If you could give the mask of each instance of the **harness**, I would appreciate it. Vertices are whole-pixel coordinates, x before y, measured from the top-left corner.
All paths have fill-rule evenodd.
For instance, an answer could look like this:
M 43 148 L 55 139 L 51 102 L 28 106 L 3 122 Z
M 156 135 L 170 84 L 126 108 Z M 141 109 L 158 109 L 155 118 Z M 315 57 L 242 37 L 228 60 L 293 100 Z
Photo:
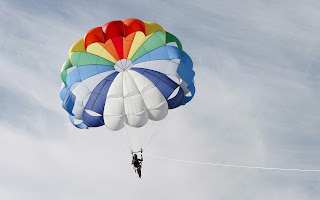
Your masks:
M 140 165 L 136 167 L 134 164 L 133 162 L 133 170 L 134 168 L 135 172 L 138 167 L 142 167 L 142 161 L 137 160 L 137 161 L 139 164 Z M 141 157 L 142 155 L 142 151 L 143 153 L 142 147 L 141 150 L 134 152 L 131 150 L 131 153 L 132 155 L 137 153 L 141 153 Z
M 139 153 L 140 152 L 142 156 L 143 149 L 142 151 L 142 147 L 141 150 L 134 152 L 131 150 L 131 154 L 134 155 L 132 154 Z

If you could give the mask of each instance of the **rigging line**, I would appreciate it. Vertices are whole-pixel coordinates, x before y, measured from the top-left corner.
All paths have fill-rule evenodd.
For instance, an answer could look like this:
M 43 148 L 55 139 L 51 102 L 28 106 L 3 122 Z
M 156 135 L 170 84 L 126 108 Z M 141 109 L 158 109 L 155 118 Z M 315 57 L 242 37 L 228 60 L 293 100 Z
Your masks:
M 139 130 L 139 128 L 135 128 L 136 130 L 136 137 L 135 138 L 134 142 L 135 144 L 139 143 L 139 146 L 141 146 L 140 143 Z M 137 141 L 135 141 L 135 140 L 139 140 Z
M 138 134 L 138 139 L 139 147 L 142 148 L 141 145 L 141 139 L 140 135 L 141 137 L 140 132 L 140 128 L 137 128 Z
M 109 131 L 107 132 L 111 132 L 114 137 L 117 138 L 119 143 L 124 147 L 129 148 L 127 149 L 131 150 L 130 146 L 127 144 L 126 143 L 121 133 L 119 132 Z M 122 132 L 124 131 L 122 130 L 121 130 Z
M 157 124 L 154 129 L 154 130 L 151 135 L 148 139 L 150 141 L 156 133 L 160 130 L 161 130 L 161 129 L 163 126 L 168 120 L 169 119 L 167 115 L 166 118 L 162 121 L 158 123 Z
M 125 121 L 124 124 L 124 128 L 121 128 L 121 132 L 123 133 L 118 133 L 121 137 L 123 141 L 128 147 L 129 150 L 132 150 L 132 146 L 128 138 L 128 133 L 127 128 L 125 124 Z M 122 73 L 119 73 L 120 76 L 121 74 L 122 80 L 120 83 L 121 84 L 115 84 L 115 86 L 117 89 L 117 91 L 120 91 L 120 88 L 122 92 L 121 97 L 123 102 L 123 106 L 125 107 L 124 92 L 123 94 L 124 88 L 124 83 L 123 85 L 124 79 L 124 77 Z M 124 110 L 123 117 L 127 119 L 127 117 L 125 112 Z M 127 134 L 127 138 L 126 136 Z
M 152 133 L 148 134 L 147 135 L 144 145 L 145 143 L 144 148 L 146 148 L 147 147 L 152 137 L 153 139 L 153 135 L 155 135 L 155 134 L 158 130 L 159 129 L 160 129 L 167 119 L 168 117 L 167 115 L 164 120 L 163 118 L 161 121 L 154 121 L 151 125 L 150 131 L 148 131 Z
M 112 135 L 116 138 L 117 138 L 115 135 L 118 133 L 113 133 L 115 132 L 109 130 L 107 126 L 104 124 L 104 126 L 110 131 L 106 131 L 108 132 L 106 133 L 111 132 Z M 125 147 L 127 147 L 130 151 L 131 149 L 130 145 L 125 146 L 125 145 L 120 142 L 119 143 Z M 103 122 L 98 118 L 97 118 L 101 123 L 105 123 Z M 118 137 L 121 137 L 122 140 L 124 141 L 122 138 L 121 136 Z M 120 133 L 118 134 L 120 135 Z
M 143 150 L 145 145 L 145 144 L 148 138 L 151 133 L 149 132 L 152 132 L 154 124 L 155 124 L 155 121 L 154 121 L 150 119 L 148 119 L 148 121 L 147 125 L 144 130 L 144 136 L 142 144 L 143 146 Z M 153 88 L 154 87 L 156 87 L 154 83 L 149 80 L 151 79 L 149 79 L 143 75 L 141 74 L 144 78 L 143 77 L 144 85 L 146 85 L 146 82 L 149 81 L 153 87 L 149 89 L 149 90 Z M 146 69 L 149 69 L 150 62 L 148 62 L 146 63 L 145 64 Z M 152 93 L 152 96 L 154 96 L 156 92 L 154 90 Z M 152 99 L 152 105 L 154 105 L 154 99 Z M 146 65 L 147 63 L 147 67 Z
M 178 159 L 164 157 L 148 154 L 143 154 L 145 155 L 156 158 L 168 160 L 180 162 L 190 163 L 195 164 L 209 165 L 214 166 L 226 167 L 241 168 L 253 169 L 268 170 L 288 171 L 305 172 L 316 172 L 320 173 L 320 169 L 307 169 L 289 168 L 285 168 L 267 167 L 255 166 L 237 165 L 228 164 L 214 163 L 200 162 L 194 161 L 190 161 Z
M 111 132 L 113 136 L 116 138 L 118 137 L 114 136 L 117 134 L 112 131 L 110 131 L 108 128 L 104 122 L 99 119 L 99 117 L 96 118 L 100 121 L 100 122 L 104 124 L 104 125 L 107 129 L 108 130 L 109 130 L 109 131 L 106 132 Z M 129 145 L 126 145 L 128 146 L 123 145 L 120 141 L 119 143 L 125 147 L 127 147 L 130 151 L 131 149 Z M 98 102 L 97 106 L 98 104 L 102 109 L 102 107 Z M 84 85 L 87 87 L 87 86 L 85 83 Z M 120 136 L 122 140 L 123 140 L 121 136 Z
M 159 131 L 160 133 L 161 128 L 167 124 L 168 122 L 177 111 L 177 108 L 175 108 L 174 110 L 174 114 L 173 112 L 172 115 L 168 118 L 170 119 L 166 119 L 169 117 L 166 117 L 165 121 L 164 121 L 161 123 L 159 128 L 157 128 L 155 132 L 153 132 L 151 136 L 147 142 L 146 146 L 145 144 L 145 148 L 146 148 L 151 140 L 154 136 L 155 134 L 156 136 Z M 179 100 L 182 96 L 179 97 L 179 98 L 175 103 L 173 107 L 175 107 Z M 168 110 L 169 112 L 169 109 Z
M 143 138 L 143 128 L 142 130 L 143 127 L 139 128 L 138 127 L 139 135 L 139 139 L 140 147 L 142 150 L 143 142 L 142 144 Z
M 177 111 L 178 109 L 179 108 L 174 108 L 174 110 L 172 114 L 169 118 L 169 119 L 165 120 L 167 121 L 164 121 L 163 125 L 162 123 L 159 129 L 163 126 L 166 125 L 167 122 L 170 121 L 170 120 L 174 115 Z M 178 102 L 179 101 L 176 101 L 173 107 L 175 107 Z M 158 131 L 159 133 L 159 130 L 157 130 L 156 133 L 156 135 Z M 179 100 L 182 96 L 178 99 Z M 169 109 L 168 110 L 169 112 Z
M 159 127 L 158 125 L 158 127 L 153 133 L 147 142 L 146 146 L 145 144 L 145 149 L 146 149 L 150 142 L 152 138 L 154 138 L 160 131 L 163 127 L 167 125 L 167 124 L 173 116 L 177 113 L 177 109 L 175 109 L 172 111 L 172 115 L 168 117 L 165 118 L 163 122 L 162 121 Z
M 118 133 L 118 137 L 120 137 L 123 142 L 124 143 L 120 142 L 119 143 L 130 150 L 132 150 L 132 146 L 131 141 L 129 142 L 128 140 L 127 145 L 122 144 L 125 143 L 126 143 L 121 134 L 122 133 Z M 85 87 L 86 85 L 87 89 L 90 91 L 90 95 L 92 92 L 84 81 L 81 81 L 83 82 L 79 82 L 82 83 Z M 75 90 L 76 90 L 81 98 L 84 99 L 84 98 L 78 90 L 76 86 L 74 89 Z M 96 119 L 98 119 L 108 130 L 108 128 L 105 123 L 101 120 L 100 121 L 99 117 L 96 117 Z M 95 105 L 98 105 L 103 111 L 103 107 L 104 106 L 100 105 L 100 103 L 96 102 L 94 103 L 98 103 Z M 108 131 L 106 132 L 111 132 L 114 137 L 117 138 L 115 135 L 117 135 L 117 133 L 115 133 L 112 131 Z M 128 135 L 127 130 L 126 128 L 127 137 L 128 139 Z M 109 101 L 108 103 L 111 105 Z M 100 75 L 103 77 L 101 74 Z M 89 127 L 91 127 L 90 125 Z M 103 115 L 102 116 L 103 118 Z
M 140 130 L 138 130 L 140 129 L 136 130 L 136 134 L 138 135 L 138 144 L 139 142 L 141 149 L 142 147 L 142 143 L 140 135 Z M 131 100 L 130 103 L 132 114 L 134 110 L 134 105 L 133 107 Z M 130 73 L 128 71 L 127 73 L 128 77 L 132 77 L 131 78 L 134 82 L 134 79 Z M 140 90 L 139 91 L 138 86 L 137 88 L 138 90 L 141 96 L 142 96 L 142 94 Z M 133 115 L 133 118 L 135 122 L 135 117 L 137 116 Z M 126 81 L 127 86 L 129 89 L 128 85 L 128 82 Z M 145 111 L 146 113 L 147 111 L 147 107 Z M 126 79 L 127 81 L 127 76 Z M 145 78 L 144 81 L 146 80 Z M 135 85 L 137 86 L 136 83 Z
M 121 132 L 122 133 L 118 132 L 119 137 L 121 137 L 124 144 L 126 144 L 126 145 L 131 152 L 131 148 L 132 149 L 130 145 L 126 140 L 127 138 L 125 136 L 125 129 L 123 128 L 122 127 Z
M 97 119 L 102 123 L 103 123 L 106 128 L 108 129 L 108 128 L 103 121 L 100 120 L 98 116 L 96 119 Z M 79 94 L 82 99 L 84 99 L 81 94 L 77 89 L 77 87 L 73 89 L 76 90 Z M 111 132 L 114 137 L 117 138 L 115 135 L 117 134 L 112 131 L 108 131 L 106 132 Z M 121 144 L 125 147 L 126 147 L 130 150 L 131 150 L 130 146 L 126 145 L 128 146 L 123 145 L 120 141 L 119 143 Z M 87 85 L 83 82 L 80 83 L 83 83 L 89 90 L 90 91 L 91 91 Z M 96 102 L 98 106 L 103 109 L 101 105 L 99 105 L 101 104 Z M 103 115 L 102 116 L 103 118 Z
M 129 126 L 129 120 L 128 115 L 130 108 L 130 106 L 131 106 L 131 110 L 133 111 L 132 105 L 131 105 L 130 105 L 130 101 L 126 101 L 125 99 L 129 97 L 125 97 L 125 96 L 124 92 L 126 87 L 129 92 L 129 89 L 127 79 L 125 72 L 122 73 L 123 77 L 122 84 L 123 90 L 124 106 L 125 113 L 127 120 Z M 132 144 L 131 137 L 129 137 L 128 131 L 126 126 L 125 124 L 127 139 L 130 146 L 131 151 L 132 149 Z M 133 116 L 133 120 L 135 121 L 135 119 Z M 127 106 L 125 104 L 126 102 Z
M 127 149 L 131 150 L 129 146 L 128 145 L 124 145 L 125 143 L 125 142 L 122 136 L 121 137 L 121 133 L 116 133 L 112 131 L 111 130 L 112 135 L 116 138 L 117 138 L 119 143 L 124 147 L 129 148 Z M 121 141 L 122 139 L 122 143 Z
M 131 148 L 128 138 L 127 134 L 128 136 L 127 131 L 127 129 L 125 128 L 120 129 L 122 130 L 123 134 L 122 138 L 123 137 L 124 138 L 124 142 L 128 145 L 130 150 L 132 150 L 132 146 Z
M 148 126 L 151 122 L 151 121 L 149 118 L 148 121 L 146 125 L 142 127 L 141 128 L 141 141 L 142 139 L 141 143 L 143 149 L 143 144 L 145 144 L 145 140 Z
M 149 124 L 153 124 L 152 125 L 157 122 L 153 121 L 154 120 L 149 120 L 146 127 L 144 132 L 144 136 L 142 144 L 143 144 L 143 149 L 144 149 L 149 137 L 152 133 L 152 129 L 153 131 L 152 127 L 154 127 Z
M 162 126 L 165 122 L 166 121 L 168 120 L 168 117 L 167 117 L 161 121 L 157 122 L 157 123 L 154 127 L 153 125 L 153 130 L 149 136 L 148 137 L 146 141 L 145 147 L 143 148 L 146 148 L 151 140 L 158 130 L 160 130 Z
M 161 121 L 152 121 L 152 124 L 150 130 L 149 128 L 149 133 L 146 134 L 146 137 L 144 143 L 144 148 L 146 147 L 149 142 L 149 141 L 152 136 L 158 128 L 160 123 L 164 122 L 163 121 L 159 122 Z
M 130 140 L 127 128 L 127 127 L 125 124 L 125 128 L 126 138 L 127 142 L 130 147 L 130 150 L 132 150 L 132 147 L 131 140 Z

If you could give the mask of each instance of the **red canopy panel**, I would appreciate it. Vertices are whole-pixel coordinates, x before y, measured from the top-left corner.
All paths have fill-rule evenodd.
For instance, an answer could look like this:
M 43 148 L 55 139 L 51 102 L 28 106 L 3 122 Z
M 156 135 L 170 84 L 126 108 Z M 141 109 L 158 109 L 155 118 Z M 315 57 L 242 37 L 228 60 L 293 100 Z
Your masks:
M 123 59 L 124 58 L 123 53 L 123 37 L 115 37 L 111 39 L 113 43 L 119 57 L 119 59 Z
M 97 42 L 102 43 L 106 43 L 110 38 L 112 42 L 116 51 L 111 47 L 107 44 L 103 45 L 116 59 L 122 59 L 127 57 L 133 39 L 135 34 L 131 34 L 140 31 L 146 34 L 145 26 L 144 22 L 133 18 L 129 18 L 131 19 L 126 19 L 122 21 L 112 21 L 106 24 L 101 27 L 97 27 L 89 31 L 84 37 L 84 45 L 86 49 L 90 44 Z M 115 55 L 116 52 L 119 55 Z M 130 36 L 127 38 L 125 37 Z
M 91 29 L 84 37 L 84 44 L 85 48 L 91 44 L 96 42 L 100 42 L 104 43 L 106 41 L 104 35 L 103 30 L 102 32 L 102 27 L 98 27 Z

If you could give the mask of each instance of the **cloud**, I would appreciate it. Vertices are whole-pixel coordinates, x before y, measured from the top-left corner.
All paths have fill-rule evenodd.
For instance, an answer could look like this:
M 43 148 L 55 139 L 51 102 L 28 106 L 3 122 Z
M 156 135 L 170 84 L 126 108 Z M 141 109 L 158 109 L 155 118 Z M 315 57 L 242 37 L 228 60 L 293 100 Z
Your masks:
M 115 137 L 103 128 L 78 130 L 69 123 L 67 114 L 61 107 L 59 96 L 60 84 L 60 68 L 67 57 L 70 46 L 92 28 L 113 20 L 135 17 L 147 21 L 155 21 L 180 39 L 186 52 L 193 58 L 196 74 L 195 82 L 197 90 L 195 98 L 184 108 L 179 108 L 163 126 L 147 148 L 148 153 L 187 160 L 272 167 L 309 168 L 319 168 L 320 137 L 318 133 L 320 112 L 319 99 L 319 43 L 320 28 L 318 24 L 320 4 L 316 1 L 228 1 L 124 1 L 120 3 L 101 1 L 33 1 L 25 2 L 19 1 L 1 2 L 0 23 L 1 27 L 0 58 L 1 73 L 0 78 L 0 177 L 0 198 L 5 199 L 122 199 L 137 197 L 141 199 L 276 199 L 314 199 L 320 195 L 319 174 L 271 172 L 203 166 L 159 160 L 145 156 L 143 167 L 143 180 L 138 180 L 130 165 L 130 155 Z

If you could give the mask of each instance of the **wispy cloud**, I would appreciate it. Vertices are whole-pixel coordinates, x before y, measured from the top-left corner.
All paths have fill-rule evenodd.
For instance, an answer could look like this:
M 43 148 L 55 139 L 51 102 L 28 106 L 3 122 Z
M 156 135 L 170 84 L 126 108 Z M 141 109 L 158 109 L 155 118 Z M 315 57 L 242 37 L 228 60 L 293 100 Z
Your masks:
M 179 109 L 150 144 L 148 153 L 188 160 L 277 167 L 319 168 L 320 137 L 319 133 L 320 125 L 320 86 L 319 53 L 320 47 L 319 2 L 315 1 L 228 1 L 124 1 L 120 3 L 101 1 L 13 1 L 0 3 L 0 38 L 0 64 L 1 68 L 0 83 L 0 178 L 0 199 L 124 199 L 138 193 L 139 199 L 288 199 L 316 199 L 320 194 L 320 178 L 318 174 L 271 172 L 210 167 L 145 158 L 143 169 L 143 180 L 137 180 L 130 165 L 130 155 L 106 129 L 78 130 L 69 123 L 67 114 L 61 107 L 59 96 L 60 84 L 60 67 L 67 57 L 69 47 L 92 28 L 113 20 L 135 17 L 145 21 L 154 21 L 160 24 L 167 30 L 177 35 L 186 51 L 194 60 L 197 93 L 193 101 L 184 108 Z

